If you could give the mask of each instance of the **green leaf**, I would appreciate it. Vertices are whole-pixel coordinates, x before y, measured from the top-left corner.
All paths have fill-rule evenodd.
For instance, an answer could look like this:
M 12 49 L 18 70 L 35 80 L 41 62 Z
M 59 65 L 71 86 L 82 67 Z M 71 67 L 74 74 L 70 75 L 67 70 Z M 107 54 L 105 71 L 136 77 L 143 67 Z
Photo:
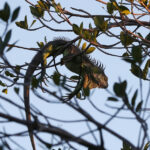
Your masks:
M 107 5 L 107 10 L 109 14 L 112 14 L 114 10 L 114 6 L 113 3 L 108 2 Z
M 131 64 L 131 69 L 130 70 L 133 74 L 139 78 L 142 78 L 143 77 L 143 73 L 140 67 L 135 64 Z
M 136 112 L 139 112 L 141 109 L 143 102 L 144 101 L 140 101 L 136 108 Z
M 79 80 L 81 78 L 79 76 L 73 75 L 75 76 L 71 76 L 70 79 Z
M 78 36 L 80 33 L 80 28 L 75 24 L 73 24 L 73 27 L 72 25 L 74 33 L 76 33 Z
M 5 75 L 11 77 L 15 77 L 13 74 L 8 71 L 5 71 Z
M 127 34 L 123 32 L 120 33 L 120 37 L 121 43 L 125 46 L 127 46 L 133 43 L 133 41 L 134 41 L 132 37 L 131 37 Z
M 24 29 L 28 29 L 28 27 L 27 16 L 25 16 L 24 21 L 16 22 L 15 22 L 17 26 Z
M 0 54 L 3 54 L 3 52 L 9 41 L 11 37 L 11 32 L 13 31 L 9 30 L 6 35 L 4 39 L 4 41 L 3 43 L 1 38 L 0 41 Z
M 113 97 L 108 97 L 108 99 L 106 100 L 116 102 L 119 100 L 117 98 Z
M 132 47 L 132 49 L 131 54 L 133 58 L 135 61 L 136 63 L 137 61 L 140 65 L 142 62 L 142 55 L 141 46 L 136 46 Z
M 123 97 L 124 96 L 126 92 L 124 91 L 126 91 L 127 83 L 128 82 L 124 81 L 120 83 L 115 83 L 113 88 L 115 93 L 118 97 Z
M 136 99 L 137 98 L 138 90 L 136 90 L 132 98 L 131 103 L 133 108 L 134 108 Z
M 39 83 L 39 80 L 34 77 L 32 77 L 32 79 L 31 84 L 33 89 L 38 87 Z
M 93 52 L 96 48 L 94 47 L 90 47 L 86 50 L 86 54 L 89 54 Z
M 150 146 L 150 142 L 147 142 L 145 146 L 144 145 L 144 150 L 148 150 L 148 149 Z
M 14 46 L 10 47 L 12 46 L 8 47 L 8 50 L 7 48 L 6 52 L 10 51 L 13 47 Z M 16 41 L 11 45 L 15 45 L 18 41 Z
M 8 22 L 10 15 L 10 8 L 8 4 L 9 3 L 5 3 L 3 10 L 0 10 L 0 17 L 3 21 Z
M 94 22 L 97 28 L 102 31 L 105 32 L 107 30 L 108 22 L 104 20 L 104 17 L 102 16 L 97 16 L 95 17 L 94 18 Z
M 145 38 L 145 39 L 150 41 L 150 32 Z
M 5 87 L 6 87 L 6 84 L 4 83 L 0 80 L 0 86 Z
M 89 23 L 89 29 L 93 29 L 91 23 Z
M 119 6 L 119 12 L 124 15 L 126 15 L 131 14 L 128 8 L 124 6 Z
M 82 34 L 83 30 L 83 21 L 80 25 L 80 36 Z
M 32 15 L 38 18 L 43 17 L 44 13 L 43 9 L 38 5 L 35 6 L 37 7 L 30 6 L 30 10 Z
M 83 88 L 83 91 L 85 96 L 89 96 L 90 94 L 90 90 L 87 86 L 87 88 Z
M 123 142 L 123 148 L 120 150 L 132 150 L 131 146 L 124 141 Z
M 8 93 L 8 89 L 3 89 L 2 92 L 6 94 Z
M 31 28 L 36 21 L 37 20 L 33 20 L 29 28 Z
M 142 75 L 144 76 L 142 76 L 144 80 L 145 79 L 147 78 L 148 70 L 150 67 L 150 59 L 146 61 L 148 62 L 146 63 L 144 68 L 143 71 Z
M 19 91 L 20 89 L 16 87 L 14 87 L 14 90 L 16 94 L 19 94 Z
M 84 50 L 86 49 L 87 44 L 88 43 L 84 42 L 81 49 Z
M 15 82 L 16 82 L 20 79 L 17 77 L 12 80 Z
M 41 48 L 45 47 L 44 46 L 44 43 L 42 42 L 37 42 L 37 45 Z
M 9 30 L 6 35 L 4 40 L 5 46 L 7 45 L 10 40 L 12 31 L 10 30 Z
M 16 65 L 14 70 L 16 74 L 19 74 L 20 72 L 21 67 L 18 65 Z
M 78 94 L 76 94 L 76 97 L 79 99 L 81 99 L 81 92 L 78 92 Z
M 49 9 L 48 8 L 45 2 L 40 0 L 40 1 L 37 2 L 41 8 L 45 9 Z
M 80 38 L 78 43 L 77 46 L 78 47 L 80 47 L 80 43 L 81 45 L 82 38 Z
M 54 83 L 57 85 L 61 84 L 60 83 L 60 74 L 58 72 L 54 72 L 53 79 Z
M 17 19 L 18 15 L 19 15 L 20 7 L 17 7 L 13 12 L 12 16 L 11 21 L 12 22 Z
M 83 32 L 83 37 L 88 40 L 92 37 L 91 36 L 90 32 L 86 30 L 86 31 Z
M 129 55 L 127 52 L 123 53 L 122 57 L 123 56 L 124 57 L 128 57 Z

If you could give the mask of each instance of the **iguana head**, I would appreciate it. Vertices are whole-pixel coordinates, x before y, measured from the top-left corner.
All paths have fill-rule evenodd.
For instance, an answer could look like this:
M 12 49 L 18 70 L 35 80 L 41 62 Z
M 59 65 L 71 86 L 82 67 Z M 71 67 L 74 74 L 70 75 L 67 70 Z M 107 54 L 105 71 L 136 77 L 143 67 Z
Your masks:
M 86 65 L 86 69 L 87 67 L 84 77 L 84 88 L 88 88 L 87 87 L 90 89 L 95 88 L 107 88 L 108 86 L 108 79 L 104 72 L 104 68 L 102 64 L 98 64 L 94 59 L 94 61 L 90 59 L 89 60 L 88 64 L 87 61 L 83 63 L 87 64 Z

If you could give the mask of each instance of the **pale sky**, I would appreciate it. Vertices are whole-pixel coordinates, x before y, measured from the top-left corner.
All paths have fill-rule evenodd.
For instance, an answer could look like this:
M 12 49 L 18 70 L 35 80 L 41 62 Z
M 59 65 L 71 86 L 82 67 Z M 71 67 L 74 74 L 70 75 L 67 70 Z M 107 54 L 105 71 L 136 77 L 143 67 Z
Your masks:
M 134 93 L 135 89 L 139 86 L 139 79 L 132 75 L 129 70 L 130 69 L 130 65 L 126 63 L 122 60 L 120 58 L 109 56 L 100 52 L 97 49 L 92 55 L 92 57 L 99 61 L 103 63 L 106 69 L 105 73 L 108 76 L 109 84 L 108 90 L 112 91 L 113 86 L 114 82 L 117 82 L 119 78 L 123 81 L 124 80 L 128 80 L 128 92 L 132 88 L 131 93 Z M 17 45 L 28 47 L 37 47 L 36 41 L 43 41 L 45 35 L 48 41 L 50 41 L 56 37 L 62 37 L 62 36 L 67 38 L 72 39 L 77 36 L 73 33 L 65 33 L 53 32 L 47 29 L 42 29 L 38 31 L 34 31 L 32 32 L 24 30 L 18 27 L 13 23 L 10 27 L 13 31 L 11 42 L 18 41 Z M 61 119 L 75 119 L 83 118 L 69 108 L 63 105 L 57 105 L 47 106 L 41 102 L 37 100 L 37 99 L 33 94 L 31 97 L 31 103 L 35 104 L 35 100 L 36 101 L 36 105 L 44 113 L 48 115 L 50 114 L 54 117 Z M 107 126 L 116 131 L 121 135 L 128 138 L 130 140 L 136 145 L 138 136 L 139 124 L 135 121 L 131 120 L 115 119 Z M 101 9 L 101 4 L 95 1 L 87 0 L 78 1 L 77 0 L 67 1 L 61 2 L 62 6 L 71 11 L 70 7 L 78 8 L 79 9 L 83 9 L 93 14 L 106 14 L 106 12 L 102 7 Z M 111 103 L 106 101 L 108 96 L 111 96 L 104 90 L 100 89 L 96 89 L 93 94 L 91 99 L 99 108 L 111 114 L 115 113 L 115 110 L 108 108 L 105 104 L 113 106 L 122 106 L 117 103 Z M 35 53 L 26 51 L 21 49 L 14 48 L 13 50 L 6 54 L 12 64 L 22 64 L 25 62 L 30 62 L 33 57 Z M 12 10 L 17 7 L 21 6 L 20 14 L 17 21 L 23 20 L 25 15 L 27 15 L 29 24 L 35 19 L 29 12 L 30 10 L 27 3 L 23 0 L 0 0 L 1 3 L 0 8 L 1 9 L 6 1 L 10 4 Z M 105 142 L 107 150 L 120 150 L 122 146 L 122 142 L 115 138 L 111 135 L 104 131 L 105 135 Z M 83 107 L 92 115 L 102 123 L 108 120 L 108 116 L 100 114 L 91 107 L 87 101 L 79 101 L 80 105 Z M 60 124 L 62 123 L 56 125 L 69 130 L 73 133 L 78 135 L 83 128 L 86 129 L 85 125 L 78 124 L 72 125 L 68 124 Z M 29 138 L 28 136 L 24 142 L 23 138 L 14 138 L 20 141 L 21 145 L 25 147 L 30 150 L 31 146 L 29 142 Z M 4 103 L 4 106 L 9 107 L 9 111 L 17 116 L 21 117 L 18 110 L 16 110 L 12 107 Z M 14 95 L 13 90 L 9 89 L 8 92 L 8 96 L 16 100 L 17 97 Z M 16 124 L 10 124 L 8 131 L 15 131 L 16 127 Z M 125 116 L 132 117 L 134 116 L 124 111 L 118 116 Z M 123 54 L 123 50 L 114 50 L 110 53 L 119 54 Z M 74 19 L 70 20 L 74 23 L 79 24 L 83 21 L 79 19 Z M 105 44 L 109 44 L 112 40 L 105 40 L 105 37 L 101 39 Z M 88 26 L 89 20 L 85 18 L 84 23 L 84 27 Z M 21 130 L 25 130 L 26 128 L 17 125 L 17 129 Z M 0 35 L 4 26 L 0 23 Z M 64 74 L 72 76 L 71 72 L 66 72 L 65 70 Z M 37 27 L 39 26 L 38 22 L 32 27 Z M 55 26 L 55 28 L 65 28 L 60 26 Z M 79 147 L 79 150 L 87 149 Z M 64 67 L 59 69 L 63 72 Z M 86 137 L 91 139 L 89 140 L 94 141 L 91 137 Z M 2 128 L 0 124 L 0 130 Z M 19 100 L 18 102 L 22 104 Z M 118 33 L 118 30 L 115 31 Z M 66 26 L 66 28 L 70 26 Z M 40 148 L 37 150 L 41 150 Z

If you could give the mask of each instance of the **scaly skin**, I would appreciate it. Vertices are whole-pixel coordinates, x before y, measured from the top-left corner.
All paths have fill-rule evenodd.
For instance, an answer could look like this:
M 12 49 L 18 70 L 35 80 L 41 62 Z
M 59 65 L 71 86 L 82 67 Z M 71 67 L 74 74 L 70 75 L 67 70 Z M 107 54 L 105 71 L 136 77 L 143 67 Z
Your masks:
M 81 81 L 77 87 L 68 97 L 70 99 L 78 93 L 82 87 L 87 88 L 87 87 L 90 89 L 98 87 L 99 88 L 107 88 L 108 84 L 107 81 L 107 77 L 104 73 L 104 70 L 102 66 L 99 66 L 92 60 L 84 54 L 82 55 L 78 55 L 82 53 L 81 52 L 79 48 L 72 44 L 74 42 L 68 42 L 62 39 L 58 39 L 50 42 L 43 47 L 34 57 L 29 65 L 29 66 L 26 72 L 24 80 L 24 99 L 26 115 L 26 119 L 28 123 L 28 129 L 31 142 L 33 150 L 36 150 L 31 124 L 30 101 L 29 97 L 31 80 L 34 73 L 34 72 L 39 65 L 39 64 L 43 63 L 43 55 L 46 50 L 51 46 L 52 46 L 52 51 L 51 51 L 49 56 L 53 56 L 55 57 L 61 54 L 63 54 L 63 58 L 65 66 L 71 71 L 78 74 L 82 77 Z
M 30 106 L 29 94 L 30 92 L 30 85 L 32 77 L 33 74 L 36 69 L 42 61 L 43 59 L 43 54 L 45 50 L 46 49 L 47 49 L 49 45 L 54 45 L 55 47 L 55 45 L 59 46 L 67 44 L 66 43 L 66 41 L 62 40 L 58 40 L 50 42 L 47 45 L 42 48 L 42 50 L 37 53 L 32 60 L 26 72 L 24 80 L 24 100 L 26 115 L 26 119 L 28 122 L 28 129 L 31 142 L 33 150 L 36 150 L 35 144 L 33 136 L 32 129 L 30 126 L 31 119 Z M 54 53 L 56 54 L 54 55 L 60 55 L 58 54 Z

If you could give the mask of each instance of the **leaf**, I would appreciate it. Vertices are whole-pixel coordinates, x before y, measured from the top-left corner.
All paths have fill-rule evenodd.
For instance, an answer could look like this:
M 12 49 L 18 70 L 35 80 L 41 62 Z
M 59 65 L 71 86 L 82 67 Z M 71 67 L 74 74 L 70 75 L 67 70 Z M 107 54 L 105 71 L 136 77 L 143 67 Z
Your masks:
M 14 70 L 16 74 L 19 74 L 20 72 L 21 67 L 18 65 L 16 65 Z
M 17 19 L 18 15 L 19 15 L 20 7 L 17 7 L 13 12 L 12 16 L 11 21 L 12 22 Z
M 39 48 L 43 48 L 44 47 L 44 43 L 42 42 L 37 42 L 37 46 L 38 44 Z
M 107 28 L 108 24 L 108 22 L 104 20 L 104 17 L 102 16 L 98 16 L 94 17 L 94 22 L 97 28 L 102 31 L 105 32 Z
M 5 46 L 7 45 L 10 40 L 12 31 L 10 30 L 9 30 L 6 35 L 4 40 Z
M 80 43 L 81 45 L 82 38 L 80 38 L 78 43 L 77 46 L 78 47 L 80 47 Z
M 5 75 L 11 77 L 15 77 L 13 74 L 8 71 L 5 71 Z
M 140 67 L 135 64 L 131 64 L 131 69 L 130 70 L 136 77 L 141 78 L 143 77 L 143 73 Z
M 40 0 L 41 1 L 37 1 L 37 3 L 38 3 L 40 7 L 45 9 L 46 8 L 44 2 Z
M 86 54 L 89 54 L 93 52 L 96 48 L 94 47 L 90 47 L 86 50 Z
M 76 94 L 76 97 L 79 99 L 81 99 L 81 92 L 78 92 L 78 94 Z
M 90 94 L 90 90 L 87 86 L 87 88 L 83 88 L 83 91 L 85 96 L 89 96 Z
M 6 94 L 8 93 L 8 90 L 7 89 L 3 89 L 2 92 Z
M 132 37 L 131 37 L 127 34 L 122 31 L 120 34 L 120 38 L 121 42 L 124 46 L 127 46 L 133 43 L 133 41 L 134 41 Z
M 150 32 L 145 38 L 145 39 L 150 41 Z
M 14 90 L 16 94 L 19 94 L 19 91 L 20 89 L 16 87 L 14 87 Z
M 29 28 L 31 28 L 36 21 L 37 20 L 33 20 Z
M 128 8 L 124 6 L 119 6 L 119 12 L 124 15 L 126 15 L 131 14 Z
M 82 34 L 83 30 L 83 21 L 80 25 L 80 36 Z
M 116 102 L 119 100 L 117 98 L 113 97 L 108 97 L 108 99 L 106 100 Z
M 83 32 L 83 37 L 88 40 L 92 37 L 91 36 L 90 32 L 86 30 L 86 31 Z
M 60 74 L 58 72 L 54 72 L 53 79 L 54 83 L 57 85 L 59 85 L 60 81 Z
M 80 28 L 75 24 L 73 24 L 73 27 L 72 25 L 74 33 L 76 33 L 78 36 L 80 33 Z
M 25 16 L 24 22 L 26 29 L 28 29 L 28 25 L 27 16 Z
M 85 50 L 87 45 L 86 42 L 84 42 L 81 49 L 84 50 Z
M 6 2 L 3 9 L 4 10 L 0 10 L 0 17 L 3 21 L 8 22 L 10 15 L 10 8 L 7 2 Z
M 135 102 L 137 97 L 138 90 L 136 90 L 133 96 L 131 102 L 133 108 L 135 106 Z
M 127 52 L 123 53 L 122 57 L 123 56 L 124 57 L 128 57 L 129 55 Z
M 15 22 L 17 26 L 24 29 L 28 29 L 28 25 L 27 16 L 25 16 L 24 21 L 16 22 Z
M 71 76 L 70 79 L 79 80 L 81 78 L 79 76 L 73 75 L 75 76 Z
M 124 141 L 123 142 L 123 148 L 120 150 L 132 150 L 131 146 L 127 143 Z
M 148 70 L 150 67 L 150 59 L 146 61 L 148 62 L 146 63 L 144 68 L 142 74 L 143 79 L 146 79 L 147 78 Z
M 6 52 L 10 51 L 13 47 L 14 46 L 10 47 L 12 46 L 8 47 L 8 50 L 7 48 Z M 18 41 L 16 41 L 11 45 L 15 45 Z
M 108 2 L 107 5 L 107 10 L 109 14 L 112 14 L 114 10 L 114 6 L 113 3 Z
M 118 97 L 123 97 L 125 94 L 127 83 L 127 81 L 124 81 L 120 83 L 115 83 L 113 88 L 115 93 Z
M 0 54 L 3 54 L 3 52 L 9 41 L 11 37 L 11 32 L 13 31 L 9 30 L 6 35 L 4 39 L 4 41 L 3 43 L 1 38 L 0 41 Z
M 30 6 L 30 10 L 32 15 L 38 18 L 43 17 L 44 13 L 43 9 L 38 5 L 35 6 L 37 7 Z
M 38 87 L 39 83 L 39 80 L 34 77 L 32 77 L 32 79 L 31 84 L 33 89 Z
M 0 79 L 0 86 L 5 87 L 6 85 L 7 84 L 3 83 Z
M 132 49 L 131 54 L 133 58 L 135 61 L 136 63 L 137 61 L 140 65 L 142 62 L 142 55 L 141 46 L 133 46 Z
M 144 101 L 140 101 L 136 108 L 136 112 L 139 112 L 141 109 L 143 102 Z
M 148 149 L 150 146 L 150 142 L 147 142 L 145 146 L 144 145 L 144 150 L 148 150 Z

